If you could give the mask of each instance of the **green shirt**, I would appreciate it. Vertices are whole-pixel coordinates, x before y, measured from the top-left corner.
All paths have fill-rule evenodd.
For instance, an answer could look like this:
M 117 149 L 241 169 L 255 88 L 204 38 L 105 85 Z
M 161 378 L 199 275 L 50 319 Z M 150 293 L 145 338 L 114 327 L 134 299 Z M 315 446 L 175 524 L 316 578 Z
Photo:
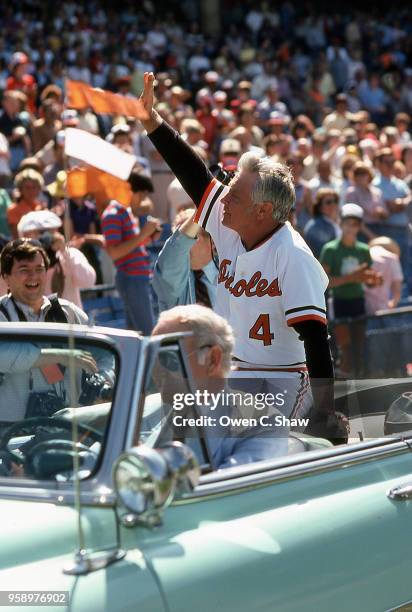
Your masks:
M 352 246 L 345 246 L 340 239 L 336 239 L 324 245 L 320 257 L 320 262 L 328 266 L 329 270 L 329 275 L 333 277 L 340 277 L 348 274 L 352 272 L 362 264 L 366 263 L 371 267 L 372 261 L 368 245 L 358 241 Z M 362 298 L 364 294 L 363 284 L 358 282 L 345 284 L 331 289 L 334 297 L 341 299 L 347 299 Z
M 11 200 L 6 190 L 0 188 L 0 233 L 7 237 L 11 236 L 7 218 L 7 210 L 11 203 Z

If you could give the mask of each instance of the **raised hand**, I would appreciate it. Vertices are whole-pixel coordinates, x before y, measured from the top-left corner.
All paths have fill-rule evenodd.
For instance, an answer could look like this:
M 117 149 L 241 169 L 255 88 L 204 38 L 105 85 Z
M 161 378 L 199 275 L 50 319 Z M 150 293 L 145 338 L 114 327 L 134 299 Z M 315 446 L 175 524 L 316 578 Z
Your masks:
M 141 106 L 139 118 L 148 133 L 153 131 L 161 124 L 161 119 L 154 109 L 153 107 L 154 101 L 154 82 L 155 78 L 153 72 L 144 72 L 144 89 L 139 99 Z
M 154 99 L 154 82 L 155 78 L 153 72 L 144 72 L 144 88 L 140 97 L 143 107 L 146 112 L 146 117 L 140 119 L 143 121 L 144 119 L 148 120 L 151 118 L 152 114 Z

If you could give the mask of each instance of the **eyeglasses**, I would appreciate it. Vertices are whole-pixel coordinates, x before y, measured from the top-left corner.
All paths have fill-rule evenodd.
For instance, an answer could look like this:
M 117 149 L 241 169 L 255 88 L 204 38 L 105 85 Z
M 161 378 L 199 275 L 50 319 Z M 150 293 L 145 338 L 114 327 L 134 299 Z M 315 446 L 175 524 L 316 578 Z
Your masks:
M 160 365 L 164 368 L 171 372 L 178 372 L 181 368 L 181 362 L 179 357 L 177 353 L 169 351 L 167 352 L 160 352 L 158 355 L 158 360 Z
M 197 353 L 198 358 L 197 360 L 199 365 L 205 365 L 206 353 L 204 352 L 203 354 L 204 349 L 208 349 L 212 347 L 214 345 L 207 344 L 209 345 L 204 345 L 198 348 L 198 349 L 194 351 L 192 351 Z
M 181 361 L 178 353 L 173 351 L 165 351 L 158 354 L 158 360 L 160 365 L 164 368 L 171 372 L 176 372 L 182 369 L 181 365 Z M 208 344 L 197 348 L 187 354 L 187 357 L 196 352 L 198 356 L 198 362 L 201 366 L 205 364 L 201 362 L 205 360 L 202 354 L 201 356 L 201 351 L 210 348 L 214 345 Z
M 340 202 L 336 199 L 325 199 L 324 201 L 323 199 L 323 204 L 329 205 L 332 204 L 336 204 L 336 205 Z

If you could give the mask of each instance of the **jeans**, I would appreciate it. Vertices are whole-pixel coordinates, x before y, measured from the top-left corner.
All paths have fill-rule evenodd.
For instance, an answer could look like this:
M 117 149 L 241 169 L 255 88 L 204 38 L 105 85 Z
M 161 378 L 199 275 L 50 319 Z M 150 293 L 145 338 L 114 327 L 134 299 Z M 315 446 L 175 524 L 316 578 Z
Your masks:
M 150 335 L 154 325 L 153 309 L 152 304 L 151 282 L 149 277 L 145 276 L 137 276 L 129 275 L 117 269 L 116 276 L 116 287 L 124 303 L 127 324 L 128 328 L 141 332 L 144 335 Z

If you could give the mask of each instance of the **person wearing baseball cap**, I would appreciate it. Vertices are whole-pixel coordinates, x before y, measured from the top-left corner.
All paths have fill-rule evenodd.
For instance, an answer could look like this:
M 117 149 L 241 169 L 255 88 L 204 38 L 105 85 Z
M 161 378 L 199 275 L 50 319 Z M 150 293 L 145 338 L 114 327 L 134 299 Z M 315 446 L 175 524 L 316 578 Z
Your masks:
M 22 52 L 14 52 L 9 65 L 10 75 L 7 79 L 6 84 L 6 91 L 17 90 L 24 92 L 28 97 L 27 107 L 30 112 L 34 114 L 36 111 L 36 104 L 37 86 L 35 78 L 32 74 L 28 74 L 29 60 L 28 56 Z
M 219 80 L 219 75 L 216 71 L 212 70 L 210 70 L 206 72 L 204 76 L 204 80 L 206 84 L 206 86 L 212 93 L 216 91 Z
M 320 261 L 329 277 L 329 287 L 332 291 L 334 315 L 335 319 L 353 319 L 349 326 L 347 322 L 335 324 L 335 335 L 341 354 L 340 365 L 341 375 L 346 376 L 352 374 L 361 375 L 363 370 L 363 353 L 365 326 L 365 321 L 362 317 L 366 316 L 364 285 L 376 286 L 381 283 L 381 276 L 372 269 L 372 260 L 368 245 L 357 240 L 363 221 L 363 209 L 355 203 L 346 203 L 341 210 L 341 237 L 326 243 L 321 252 Z
M 242 153 L 240 141 L 235 138 L 225 138 L 221 143 L 219 153 L 219 161 L 222 166 L 224 170 L 231 172 L 236 171 L 238 162 Z

